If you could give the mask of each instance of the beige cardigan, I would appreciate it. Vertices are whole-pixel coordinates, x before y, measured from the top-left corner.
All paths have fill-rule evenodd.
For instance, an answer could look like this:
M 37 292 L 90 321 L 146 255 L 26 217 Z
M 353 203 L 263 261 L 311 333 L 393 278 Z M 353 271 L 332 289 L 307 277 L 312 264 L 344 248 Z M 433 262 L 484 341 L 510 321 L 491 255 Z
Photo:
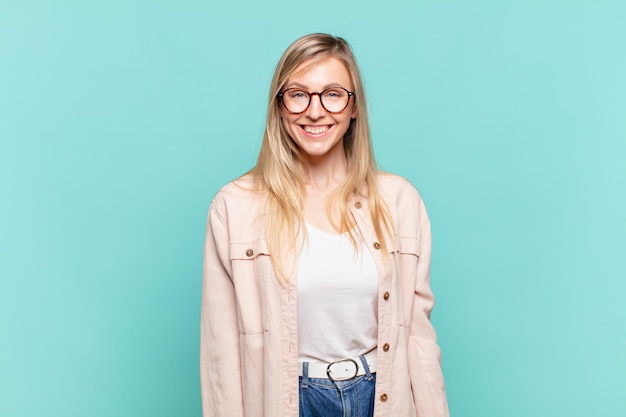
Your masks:
M 295 284 L 281 287 L 274 275 L 265 238 L 262 194 L 250 191 L 251 182 L 247 176 L 225 186 L 215 197 L 210 207 L 204 256 L 201 326 L 200 367 L 203 417 L 257 416 L 274 417 L 298 417 L 298 403 L 297 290 Z M 388 174 L 379 174 L 378 189 L 388 206 L 395 225 L 395 237 L 388 243 L 392 258 L 391 267 L 386 271 L 370 218 L 366 198 L 356 192 L 350 210 L 375 260 L 379 273 L 377 375 L 374 417 L 445 417 L 449 415 L 440 363 L 440 350 L 436 342 L 436 335 L 429 319 L 434 300 L 429 283 L 431 244 L 430 225 L 423 202 L 415 188 L 403 178 Z

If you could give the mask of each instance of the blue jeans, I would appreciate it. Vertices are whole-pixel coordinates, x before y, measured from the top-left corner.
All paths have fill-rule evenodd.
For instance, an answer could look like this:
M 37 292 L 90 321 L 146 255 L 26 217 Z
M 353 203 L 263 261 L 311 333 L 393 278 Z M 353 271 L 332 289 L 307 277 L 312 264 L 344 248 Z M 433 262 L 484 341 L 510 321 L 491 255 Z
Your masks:
M 341 381 L 333 381 L 329 379 L 315 378 L 308 378 L 307 367 L 304 366 L 303 376 L 299 377 L 299 417 L 372 417 L 374 410 L 374 402 L 376 375 L 366 368 L 366 374 L 349 380 Z

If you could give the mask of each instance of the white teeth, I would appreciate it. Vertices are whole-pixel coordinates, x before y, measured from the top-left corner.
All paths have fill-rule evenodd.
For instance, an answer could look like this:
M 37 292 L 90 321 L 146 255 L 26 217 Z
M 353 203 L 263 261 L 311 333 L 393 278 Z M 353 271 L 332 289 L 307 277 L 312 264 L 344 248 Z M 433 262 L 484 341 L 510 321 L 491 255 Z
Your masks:
M 329 130 L 329 126 L 303 126 L 303 129 L 307 132 L 313 134 L 319 134 Z

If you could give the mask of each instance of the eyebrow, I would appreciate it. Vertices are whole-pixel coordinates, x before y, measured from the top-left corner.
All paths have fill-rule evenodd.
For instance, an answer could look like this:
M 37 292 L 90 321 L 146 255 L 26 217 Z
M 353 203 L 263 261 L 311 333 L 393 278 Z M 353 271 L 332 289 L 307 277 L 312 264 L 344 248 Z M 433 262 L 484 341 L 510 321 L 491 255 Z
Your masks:
M 296 87 L 308 90 L 308 86 L 295 82 L 294 82 L 287 85 L 286 85 L 285 89 Z M 324 86 L 320 91 L 322 91 L 329 88 L 337 87 L 346 88 L 341 85 L 342 84 L 336 83 L 332 83 Z

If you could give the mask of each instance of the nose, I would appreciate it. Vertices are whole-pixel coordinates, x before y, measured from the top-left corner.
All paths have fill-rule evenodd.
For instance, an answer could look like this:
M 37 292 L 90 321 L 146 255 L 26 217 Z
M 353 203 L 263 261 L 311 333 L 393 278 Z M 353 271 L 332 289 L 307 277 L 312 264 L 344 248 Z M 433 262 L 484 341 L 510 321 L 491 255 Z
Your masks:
M 321 103 L 321 97 L 320 93 L 316 93 L 311 95 L 311 101 L 306 113 L 308 117 L 314 120 L 321 118 L 325 115 L 326 111 Z

